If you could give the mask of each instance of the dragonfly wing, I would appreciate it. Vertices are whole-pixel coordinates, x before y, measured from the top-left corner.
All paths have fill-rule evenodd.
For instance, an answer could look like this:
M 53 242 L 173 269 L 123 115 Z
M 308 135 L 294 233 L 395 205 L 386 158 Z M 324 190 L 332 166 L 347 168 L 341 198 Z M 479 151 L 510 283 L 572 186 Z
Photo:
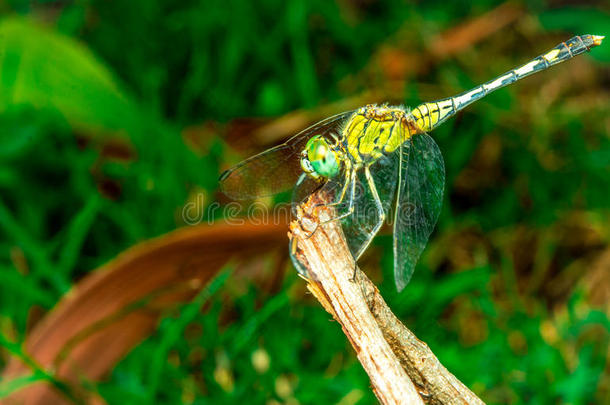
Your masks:
M 222 192 L 231 198 L 241 200 L 273 195 L 291 188 L 296 184 L 302 172 L 300 165 L 300 154 L 309 138 L 315 135 L 320 135 L 330 138 L 332 134 L 338 135 L 341 125 L 352 113 L 351 111 L 339 114 L 319 122 L 297 134 L 284 143 L 245 160 L 221 174 L 219 181 Z
M 378 225 L 384 219 L 379 216 L 379 211 L 363 170 L 361 170 L 356 177 L 356 187 L 354 201 L 353 214 L 343 219 L 342 224 L 347 243 L 352 254 L 356 260 L 362 255 L 379 229 Z M 399 155 L 395 153 L 380 158 L 370 166 L 370 171 L 386 217 L 387 218 L 396 191 L 399 163 Z M 342 211 L 347 213 L 349 200 L 342 204 Z
M 442 155 L 435 141 L 428 134 L 415 134 L 398 149 L 400 158 L 399 181 L 399 187 L 394 220 L 394 272 L 397 289 L 401 292 L 411 279 L 415 265 L 425 246 L 439 216 L 442 203 L 445 173 Z
M 301 171 L 299 163 L 297 145 L 282 144 L 261 153 L 243 161 L 220 175 L 220 187 L 222 192 L 230 198 L 240 200 L 271 195 L 287 190 L 296 183 Z
M 296 215 L 295 209 L 306 201 L 310 195 L 324 187 L 328 188 L 328 181 L 324 181 L 323 179 L 315 179 L 309 176 L 304 173 L 302 173 L 297 181 L 293 190 L 292 199 L 292 207 L 293 211 Z

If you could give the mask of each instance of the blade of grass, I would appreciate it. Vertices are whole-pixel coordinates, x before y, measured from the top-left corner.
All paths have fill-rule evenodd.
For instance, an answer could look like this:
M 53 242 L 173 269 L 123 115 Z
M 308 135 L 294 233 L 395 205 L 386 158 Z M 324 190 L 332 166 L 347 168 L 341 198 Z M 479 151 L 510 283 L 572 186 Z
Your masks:
M 150 367 L 148 398 L 153 403 L 158 389 L 161 376 L 166 363 L 168 353 L 174 344 L 180 339 L 183 332 L 187 325 L 195 319 L 204 303 L 223 286 L 231 274 L 231 270 L 225 270 L 213 279 L 205 288 L 200 291 L 190 303 L 181 309 L 179 317 L 168 324 L 159 332 L 162 336 L 161 341 L 157 348 L 153 354 Z
M 65 242 L 59 256 L 59 261 L 57 267 L 57 271 L 61 274 L 68 276 L 74 267 L 84 240 L 90 229 L 100 209 L 102 201 L 98 194 L 94 194 L 89 199 L 85 205 L 68 226 L 66 231 Z
M 32 371 L 37 380 L 43 380 L 49 383 L 65 396 L 73 402 L 79 404 L 83 403 L 76 395 L 70 387 L 69 385 L 56 378 L 53 374 L 45 370 L 33 359 L 24 351 L 21 343 L 15 342 L 8 339 L 0 332 L 0 346 L 4 347 L 9 353 L 16 357 Z M 0 391 L 5 395 L 0 395 L 0 398 L 5 397 L 24 387 L 33 383 L 35 381 L 29 381 L 27 384 L 22 381 L 17 381 L 16 383 L 12 383 L 13 379 L 3 382 L 3 384 L 10 384 L 15 389 L 4 391 Z
M 36 277 L 43 276 L 55 288 L 56 292 L 60 294 L 68 291 L 70 286 L 67 280 L 55 271 L 48 257 L 45 253 L 44 247 L 37 241 L 32 238 L 15 220 L 8 209 L 0 199 L 0 225 L 8 235 L 11 238 L 20 246 L 33 262 L 36 268 L 36 273 L 32 274 Z

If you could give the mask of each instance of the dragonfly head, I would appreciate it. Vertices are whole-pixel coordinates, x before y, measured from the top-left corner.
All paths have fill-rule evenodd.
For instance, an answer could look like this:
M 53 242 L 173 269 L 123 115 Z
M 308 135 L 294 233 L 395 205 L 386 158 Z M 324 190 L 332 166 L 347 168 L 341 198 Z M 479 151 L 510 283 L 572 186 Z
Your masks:
M 304 172 L 314 178 L 321 178 L 319 177 L 330 178 L 336 176 L 339 171 L 339 164 L 336 153 L 322 136 L 317 135 L 309 139 L 304 149 L 301 153 L 301 166 Z

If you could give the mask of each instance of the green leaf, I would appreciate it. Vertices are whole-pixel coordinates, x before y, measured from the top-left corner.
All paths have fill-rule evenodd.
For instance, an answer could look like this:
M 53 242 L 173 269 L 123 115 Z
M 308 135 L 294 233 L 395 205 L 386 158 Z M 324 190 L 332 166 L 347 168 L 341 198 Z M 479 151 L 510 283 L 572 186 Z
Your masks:
M 41 109 L 49 108 L 58 111 L 65 116 L 69 123 L 78 129 L 91 133 L 129 131 L 138 117 L 135 105 L 120 88 L 112 74 L 86 47 L 74 40 L 24 19 L 16 18 L 8 18 L 0 21 L 0 113 L 4 113 L 13 106 L 23 104 L 31 105 Z

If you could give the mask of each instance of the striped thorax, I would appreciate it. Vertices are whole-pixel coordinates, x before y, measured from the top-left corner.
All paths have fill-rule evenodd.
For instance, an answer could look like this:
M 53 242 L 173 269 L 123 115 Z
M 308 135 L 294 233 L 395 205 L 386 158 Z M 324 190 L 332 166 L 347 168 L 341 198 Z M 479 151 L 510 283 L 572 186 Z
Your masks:
M 358 165 L 365 165 L 373 162 L 383 155 L 394 151 L 413 134 L 421 131 L 417 126 L 411 114 L 402 107 L 368 105 L 357 110 L 346 124 L 344 131 L 344 146 L 351 159 Z

